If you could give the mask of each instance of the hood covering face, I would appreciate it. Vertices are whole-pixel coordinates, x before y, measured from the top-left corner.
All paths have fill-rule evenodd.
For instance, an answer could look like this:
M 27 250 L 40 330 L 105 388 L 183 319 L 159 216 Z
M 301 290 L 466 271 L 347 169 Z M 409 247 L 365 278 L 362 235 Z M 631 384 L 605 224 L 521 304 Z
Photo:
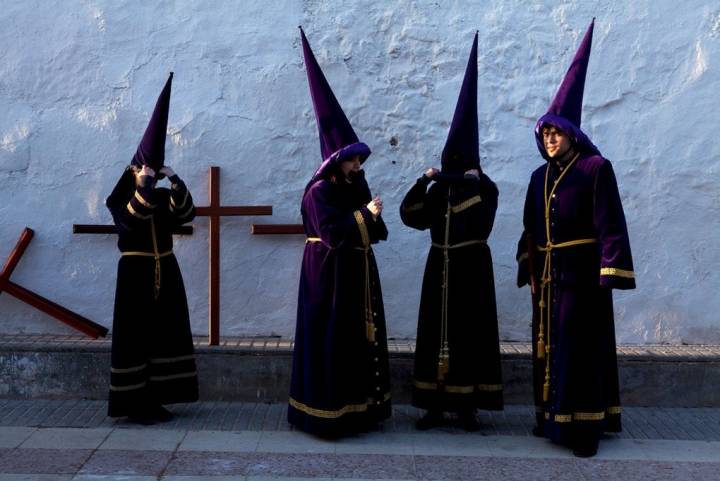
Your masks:
M 477 107 L 477 53 L 478 35 L 476 31 L 467 65 L 464 78 L 446 143 L 441 155 L 441 173 L 446 174 L 462 174 L 468 170 L 475 169 L 480 170 L 479 159 L 479 146 Z
M 165 152 L 165 143 L 167 135 L 167 130 L 170 98 L 173 75 L 172 71 L 157 101 L 154 110 L 143 137 L 133 158 L 131 164 L 141 168 L 145 164 L 157 172 L 164 166 Z
M 300 29 L 303 51 L 309 87 L 314 109 L 319 134 L 322 163 L 318 170 L 314 174 L 310 184 L 324 175 L 329 168 L 358 155 L 362 164 L 371 153 L 370 148 L 359 140 L 328 83 L 312 51 L 302 28 Z
M 586 31 L 582 41 L 547 113 L 538 120 L 535 127 L 535 133 L 537 145 L 540 152 L 545 159 L 549 160 L 542 138 L 542 128 L 546 125 L 551 125 L 565 132 L 570 138 L 574 145 L 581 153 L 600 154 L 598 149 L 581 129 L 581 123 L 582 103 L 587 70 L 591 49 L 594 24 L 594 18 Z

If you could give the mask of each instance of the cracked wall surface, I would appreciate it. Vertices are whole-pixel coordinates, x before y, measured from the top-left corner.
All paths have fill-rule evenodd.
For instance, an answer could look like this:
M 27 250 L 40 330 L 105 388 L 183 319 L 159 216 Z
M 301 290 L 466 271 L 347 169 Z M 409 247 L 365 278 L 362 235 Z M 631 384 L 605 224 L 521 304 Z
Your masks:
M 585 94 L 583 128 L 615 167 L 629 225 L 638 290 L 614 293 L 619 343 L 720 343 L 720 248 L 720 156 L 718 102 L 720 47 L 720 7 L 714 2 L 633 1 L 400 1 L 396 2 L 293 0 L 270 2 L 147 2 L 79 0 L 8 0 L 0 19 L 0 256 L 7 256 L 24 226 L 35 228 L 36 235 L 12 280 L 106 326 L 111 326 L 117 252 L 114 237 L 72 235 L 72 223 L 108 223 L 111 217 L 102 203 L 133 154 L 169 70 L 175 72 L 168 130 L 167 161 L 185 179 L 199 205 L 206 204 L 208 166 L 221 166 L 221 199 L 227 205 L 272 204 L 275 212 L 271 218 L 227 218 L 222 221 L 222 332 L 227 335 L 293 335 L 303 238 L 250 236 L 250 222 L 299 223 L 299 201 L 305 184 L 320 161 L 315 122 L 305 77 L 297 25 L 303 25 L 320 64 L 361 139 L 375 151 L 365 166 L 372 190 L 384 198 L 390 239 L 376 247 L 391 337 L 414 337 L 421 279 L 430 236 L 402 226 L 397 210 L 403 195 L 425 168 L 438 165 L 475 30 L 479 30 L 479 115 L 482 167 L 500 187 L 500 206 L 491 238 L 501 335 L 504 340 L 529 339 L 529 291 L 515 288 L 515 247 L 521 228 L 521 209 L 530 172 L 542 163 L 531 132 L 535 121 L 545 111 L 592 16 L 598 17 Z M 193 329 L 198 335 L 207 332 L 207 219 L 197 219 L 193 237 L 176 238 L 175 250 L 184 273 Z M 5 294 L 0 296 L 0 333 L 31 332 L 66 333 L 69 329 Z

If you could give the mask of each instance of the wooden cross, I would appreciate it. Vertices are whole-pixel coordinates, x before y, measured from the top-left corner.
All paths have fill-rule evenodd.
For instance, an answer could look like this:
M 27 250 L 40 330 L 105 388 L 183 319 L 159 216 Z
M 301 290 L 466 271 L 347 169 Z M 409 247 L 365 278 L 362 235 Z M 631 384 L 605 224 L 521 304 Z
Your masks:
M 104 337 L 109 332 L 106 328 L 67 309 L 11 281 L 10 277 L 33 237 L 34 231 L 26 226 L 21 235 L 15 247 L 8 258 L 0 274 L 0 293 L 5 292 L 34 307 L 92 338 Z
M 219 167 L 214 166 L 209 168 L 209 205 L 205 207 L 196 207 L 196 215 L 209 217 L 209 293 L 209 345 L 219 345 L 220 305 L 220 230 L 219 225 L 220 217 L 227 216 L 241 216 L 272 215 L 272 206 L 220 206 L 220 171 Z M 108 234 L 117 233 L 114 225 L 73 224 L 73 233 L 84 234 Z M 175 234 L 188 235 L 193 233 L 193 228 L 189 226 L 182 226 L 172 232 Z
M 302 224 L 251 224 L 251 235 L 285 235 L 304 234 L 304 228 Z
M 219 345 L 220 285 L 220 227 L 219 222 L 221 216 L 241 216 L 272 215 L 272 206 L 220 206 L 220 167 L 212 166 L 209 170 L 209 206 L 196 208 L 197 216 L 209 216 L 209 345 Z

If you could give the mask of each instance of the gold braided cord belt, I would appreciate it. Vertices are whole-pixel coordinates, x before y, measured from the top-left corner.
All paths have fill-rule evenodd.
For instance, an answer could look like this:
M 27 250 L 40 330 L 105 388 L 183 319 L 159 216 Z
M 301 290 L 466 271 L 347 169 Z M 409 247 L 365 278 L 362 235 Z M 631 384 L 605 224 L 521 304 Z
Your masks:
M 432 247 L 444 249 L 453 249 L 460 248 L 472 245 L 483 245 L 487 244 L 487 241 L 482 239 L 478 239 L 476 240 L 472 240 L 450 245 L 446 245 L 433 242 Z
M 169 256 L 174 253 L 171 249 L 170 251 L 159 253 L 152 253 L 136 251 L 132 251 L 122 252 L 121 254 L 123 257 L 130 256 L 151 257 L 155 259 L 154 287 L 154 293 L 156 300 L 159 295 L 161 284 L 161 275 L 160 258 Z

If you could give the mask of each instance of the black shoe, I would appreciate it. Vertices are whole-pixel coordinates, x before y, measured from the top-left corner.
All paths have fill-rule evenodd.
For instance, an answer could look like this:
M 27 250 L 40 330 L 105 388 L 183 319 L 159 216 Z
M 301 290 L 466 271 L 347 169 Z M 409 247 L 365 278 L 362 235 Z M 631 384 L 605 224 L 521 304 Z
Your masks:
M 439 411 L 428 411 L 424 416 L 416 421 L 415 425 L 417 429 L 423 431 L 438 427 L 443 425 L 444 421 L 443 413 Z
M 545 429 L 541 426 L 534 426 L 532 430 L 532 435 L 537 437 L 541 437 L 541 438 L 545 437 L 544 430 Z
M 153 413 L 146 409 L 134 411 L 127 416 L 128 421 L 133 423 L 147 426 L 155 424 L 156 419 Z
M 368 433 L 382 430 L 383 426 L 381 422 L 375 421 L 370 421 L 362 425 L 361 429 L 359 429 L 360 434 L 361 433 Z
M 463 429 L 468 432 L 475 432 L 479 430 L 481 426 L 476 417 L 474 410 L 470 411 L 463 411 L 458 413 L 459 426 Z
M 153 411 L 153 415 L 154 419 L 162 423 L 168 422 L 174 420 L 174 414 L 165 408 L 161 405 L 157 405 Z
M 596 440 L 593 442 L 584 442 L 576 444 L 573 448 L 573 453 L 576 457 L 585 458 L 592 457 L 597 454 L 598 446 L 598 441 Z

